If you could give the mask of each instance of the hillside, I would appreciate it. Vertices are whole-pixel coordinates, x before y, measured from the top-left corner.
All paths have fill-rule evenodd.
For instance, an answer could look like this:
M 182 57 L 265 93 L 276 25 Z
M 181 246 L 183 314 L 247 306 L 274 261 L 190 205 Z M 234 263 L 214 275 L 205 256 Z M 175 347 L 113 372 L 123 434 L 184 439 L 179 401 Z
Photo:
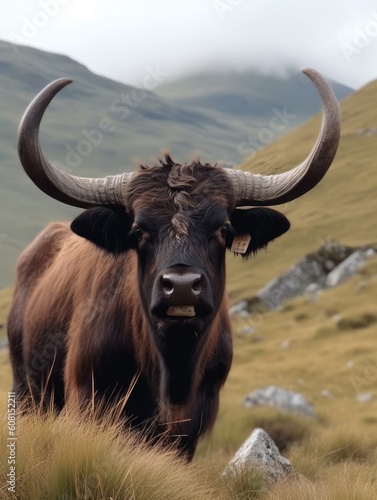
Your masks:
M 10 286 L 13 281 L 15 261 L 20 252 L 49 221 L 72 219 L 78 211 L 48 198 L 38 191 L 20 167 L 16 152 L 16 142 L 18 123 L 28 103 L 48 82 L 60 77 L 71 77 L 75 82 L 62 91 L 52 104 L 43 121 L 41 138 L 45 152 L 64 168 L 73 170 L 77 175 L 95 177 L 132 170 L 136 165 L 135 157 L 145 163 L 154 163 L 163 149 L 169 148 L 178 162 L 190 161 L 194 155 L 200 154 L 202 161 L 214 163 L 219 159 L 239 163 L 250 151 L 249 137 L 268 124 L 275 108 L 281 112 L 285 110 L 294 116 L 278 133 L 284 133 L 319 108 L 319 99 L 302 74 L 290 75 L 283 83 L 274 77 L 260 77 L 256 74 L 246 76 L 236 75 L 224 79 L 220 90 L 234 95 L 228 101 L 218 94 L 219 77 L 215 76 L 185 82 L 178 92 L 171 87 L 161 87 L 159 93 L 139 90 L 94 74 L 82 65 L 65 56 L 53 54 L 22 46 L 16 47 L 0 41 L 0 170 L 1 174 L 0 195 L 2 206 L 0 213 L 0 287 Z M 99 145 L 94 146 L 87 156 L 72 157 L 72 151 L 77 151 L 78 143 L 86 137 L 83 132 L 98 128 L 100 121 L 105 118 L 111 120 L 113 131 L 104 137 Z M 239 94 L 242 99 L 247 99 L 249 113 L 240 114 L 240 105 L 233 97 Z M 192 87 L 205 93 L 204 102 L 198 102 Z M 337 85 L 340 98 L 351 90 Z M 222 102 L 227 103 L 224 109 L 217 105 Z M 121 104 L 122 100 L 131 104 Z
M 286 205 L 278 207 L 291 221 L 291 228 L 288 233 L 269 245 L 267 251 L 261 252 L 253 261 L 246 263 L 234 257 L 229 258 L 228 289 L 233 300 L 243 297 L 250 297 L 269 280 L 281 273 L 303 256 L 321 245 L 324 240 L 331 238 L 350 246 L 377 242 L 377 229 L 375 218 L 377 207 L 377 182 L 375 160 L 377 156 L 377 115 L 373 104 L 377 98 L 377 81 L 369 84 L 341 102 L 342 128 L 340 144 L 335 160 L 321 183 L 304 196 Z M 240 167 L 255 172 L 272 173 L 286 170 L 298 164 L 307 156 L 315 142 L 320 126 L 320 117 L 316 116 L 283 138 L 268 146 L 255 157 L 245 161 Z
M 264 74 L 254 70 L 241 73 L 233 72 L 214 73 L 216 72 L 198 74 L 186 77 L 171 83 L 161 85 L 156 90 L 157 94 L 179 104 L 202 110 L 206 112 L 231 115 L 240 120 L 246 120 L 253 127 L 257 121 L 262 128 L 266 123 L 266 117 L 270 116 L 274 108 L 282 111 L 283 105 L 293 116 L 289 125 L 289 129 L 302 122 L 304 117 L 308 117 L 318 112 L 318 100 L 310 98 L 313 91 L 312 85 L 307 79 L 303 79 L 298 69 L 289 69 L 283 74 Z M 345 99 L 353 90 L 336 82 L 330 81 L 338 100 Z

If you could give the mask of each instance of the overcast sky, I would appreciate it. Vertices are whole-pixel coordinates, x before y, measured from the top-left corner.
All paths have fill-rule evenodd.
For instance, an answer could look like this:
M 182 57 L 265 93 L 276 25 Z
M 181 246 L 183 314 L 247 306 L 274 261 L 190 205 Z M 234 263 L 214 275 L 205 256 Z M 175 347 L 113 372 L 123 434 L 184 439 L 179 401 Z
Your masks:
M 48 51 L 65 54 L 86 65 L 94 72 L 128 83 L 141 86 L 149 67 L 161 72 L 163 81 L 174 80 L 185 74 L 210 69 L 233 69 L 241 71 L 252 68 L 260 68 L 266 71 L 281 70 L 285 65 L 298 69 L 305 66 L 313 67 L 332 79 L 356 88 L 377 77 L 377 2 L 373 0 L 139 0 L 14 0 L 4 0 L 1 7 L 0 39 L 25 44 Z

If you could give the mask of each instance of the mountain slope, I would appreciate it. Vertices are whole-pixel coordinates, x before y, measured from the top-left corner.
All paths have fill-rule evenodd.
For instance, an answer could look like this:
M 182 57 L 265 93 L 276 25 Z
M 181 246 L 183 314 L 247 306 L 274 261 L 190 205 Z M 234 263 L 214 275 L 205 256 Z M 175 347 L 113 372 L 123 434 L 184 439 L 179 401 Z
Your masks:
M 377 178 L 375 174 L 377 151 L 377 117 L 375 106 L 377 99 L 377 81 L 374 81 L 341 102 L 342 130 L 340 144 L 335 160 L 323 180 L 313 190 L 302 197 L 288 204 L 278 207 L 291 221 L 291 228 L 288 233 L 269 245 L 267 252 L 261 252 L 256 258 L 255 262 L 244 263 L 237 259 L 230 258 L 228 289 L 232 294 L 233 299 L 250 297 L 269 280 L 281 273 L 296 262 L 305 254 L 320 246 L 322 242 L 328 238 L 333 238 L 349 246 L 377 242 L 377 229 L 375 221 L 375 215 L 377 211 Z M 314 143 L 320 128 L 320 117 L 316 116 L 295 130 L 245 161 L 240 167 L 258 174 L 284 171 L 300 163 L 306 157 Z
M 160 86 L 155 90 L 158 95 L 168 98 L 176 103 L 205 111 L 229 114 L 242 120 L 251 120 L 255 127 L 256 122 L 265 127 L 266 118 L 271 116 L 274 108 L 281 110 L 284 106 L 289 113 L 295 115 L 288 127 L 291 128 L 318 111 L 318 100 L 309 98 L 313 91 L 311 83 L 296 70 L 290 69 L 284 75 L 272 74 L 265 74 L 255 71 L 249 71 L 242 73 L 233 72 L 198 74 L 181 79 L 175 82 Z M 350 88 L 335 82 L 330 82 L 339 101 L 343 99 L 354 91 Z

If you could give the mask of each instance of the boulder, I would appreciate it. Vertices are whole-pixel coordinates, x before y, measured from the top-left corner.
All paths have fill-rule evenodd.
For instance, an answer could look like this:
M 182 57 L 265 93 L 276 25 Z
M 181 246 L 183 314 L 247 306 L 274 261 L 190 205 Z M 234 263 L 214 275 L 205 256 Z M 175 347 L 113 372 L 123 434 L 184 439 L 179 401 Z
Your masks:
M 325 285 L 328 287 L 333 287 L 338 285 L 348 278 L 352 276 L 364 263 L 367 259 L 375 255 L 375 252 L 373 248 L 362 248 L 355 251 L 330 272 L 327 276 Z
M 286 390 L 273 386 L 269 386 L 263 389 L 259 389 L 247 395 L 244 400 L 244 405 L 246 408 L 250 408 L 262 406 L 274 407 L 282 410 L 309 417 L 315 417 L 315 413 L 312 406 L 301 394 Z
M 311 295 L 315 300 L 319 292 L 338 285 L 351 276 L 360 268 L 367 259 L 375 255 L 376 251 L 372 246 L 355 248 L 345 246 L 329 239 L 318 250 L 305 256 L 295 265 L 290 268 L 282 275 L 274 278 L 258 291 L 256 296 L 250 299 L 241 301 L 230 308 L 229 313 L 247 317 L 265 313 L 270 310 L 277 310 L 287 301 L 303 295 Z
M 249 315 L 248 308 L 248 303 L 246 300 L 242 300 L 229 308 L 229 315 L 234 315 L 236 314 L 242 316 L 246 315 L 248 316 Z
M 282 456 L 274 442 L 270 437 L 263 429 L 256 428 L 249 437 L 239 449 L 226 468 L 223 473 L 224 477 L 231 474 L 236 474 L 247 469 L 258 469 L 264 474 L 266 482 L 271 483 L 283 480 L 292 473 L 292 466 L 288 459 Z

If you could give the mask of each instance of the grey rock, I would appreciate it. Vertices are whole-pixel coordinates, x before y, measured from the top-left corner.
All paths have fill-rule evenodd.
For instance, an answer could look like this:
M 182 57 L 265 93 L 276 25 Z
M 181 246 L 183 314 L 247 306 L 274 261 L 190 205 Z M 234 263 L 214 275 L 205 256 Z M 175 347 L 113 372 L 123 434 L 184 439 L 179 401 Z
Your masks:
M 310 301 L 318 300 L 318 294 L 326 289 L 337 285 L 354 274 L 368 258 L 376 254 L 373 247 L 365 247 L 353 248 L 341 245 L 334 241 L 328 240 L 318 250 L 305 256 L 295 265 L 290 268 L 282 275 L 274 278 L 258 291 L 256 296 L 249 300 L 240 302 L 230 309 L 230 313 L 236 313 L 240 315 L 247 315 L 252 317 L 254 313 L 262 313 L 268 310 L 278 310 L 287 301 L 303 295 L 310 295 Z
M 315 293 L 321 289 L 320 285 L 317 283 L 310 283 L 306 288 L 304 291 L 304 294 L 311 294 Z
M 361 248 L 352 253 L 352 254 L 343 261 L 329 273 L 326 279 L 325 287 L 333 287 L 338 285 L 346 279 L 353 275 L 364 263 L 367 259 L 375 255 L 375 251 L 371 248 Z
M 274 442 L 270 437 L 263 429 L 256 428 L 236 453 L 224 471 L 223 475 L 235 474 L 239 471 L 243 471 L 246 468 L 260 469 L 264 474 L 266 482 L 271 483 L 283 480 L 293 472 L 292 466 L 288 459 L 282 456 Z
M 339 244 L 333 241 L 327 241 L 315 252 L 307 255 L 281 276 L 273 279 L 258 291 L 256 298 L 270 309 L 274 310 L 278 309 L 281 304 L 289 300 L 305 294 L 317 292 L 326 288 L 326 280 L 329 272 L 333 272 L 336 267 L 353 252 L 353 249 Z
M 230 314 L 228 315 L 233 315 L 237 314 L 239 315 L 246 312 L 248 315 L 248 302 L 245 300 L 243 300 L 239 302 L 230 307 L 228 313 Z
M 289 391 L 272 386 L 261 389 L 259 389 L 247 395 L 244 400 L 244 405 L 246 408 L 250 408 L 262 406 L 275 407 L 287 411 L 301 415 L 311 417 L 315 417 L 315 412 L 311 404 L 301 395 L 292 391 Z

